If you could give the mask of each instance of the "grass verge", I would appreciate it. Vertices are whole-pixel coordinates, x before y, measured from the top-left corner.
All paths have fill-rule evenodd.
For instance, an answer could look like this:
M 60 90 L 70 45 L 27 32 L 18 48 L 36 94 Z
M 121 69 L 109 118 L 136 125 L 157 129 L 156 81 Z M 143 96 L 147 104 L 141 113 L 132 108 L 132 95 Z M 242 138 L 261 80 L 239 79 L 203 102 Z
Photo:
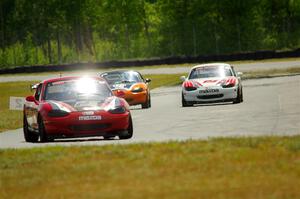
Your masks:
M 268 137 L 246 138 L 222 138 L 205 141 L 192 141 L 144 144 L 94 146 L 72 147 L 47 147 L 28 149 L 12 149 L 0 150 L 0 198 L 133 198 L 236 198 L 251 199 L 300 198 L 300 136 L 292 137 Z
M 290 67 L 292 68 L 280 69 L 272 69 L 268 70 L 254 71 L 250 71 L 245 73 L 242 78 L 245 79 L 252 79 L 265 78 L 269 78 L 281 76 L 296 75 L 300 75 L 300 68 L 298 67 Z

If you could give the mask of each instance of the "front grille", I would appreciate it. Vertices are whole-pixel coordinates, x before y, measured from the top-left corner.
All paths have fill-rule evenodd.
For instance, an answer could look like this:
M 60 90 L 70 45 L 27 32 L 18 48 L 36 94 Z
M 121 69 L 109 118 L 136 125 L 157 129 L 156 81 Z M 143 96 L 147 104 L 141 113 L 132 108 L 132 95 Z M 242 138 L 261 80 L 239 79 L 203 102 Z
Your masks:
M 220 98 L 224 96 L 223 94 L 217 94 L 213 95 L 205 95 L 197 96 L 198 99 L 211 99 Z
M 110 124 L 83 124 L 79 125 L 74 125 L 70 126 L 70 129 L 73 131 L 84 131 L 99 130 L 104 129 L 110 127 Z

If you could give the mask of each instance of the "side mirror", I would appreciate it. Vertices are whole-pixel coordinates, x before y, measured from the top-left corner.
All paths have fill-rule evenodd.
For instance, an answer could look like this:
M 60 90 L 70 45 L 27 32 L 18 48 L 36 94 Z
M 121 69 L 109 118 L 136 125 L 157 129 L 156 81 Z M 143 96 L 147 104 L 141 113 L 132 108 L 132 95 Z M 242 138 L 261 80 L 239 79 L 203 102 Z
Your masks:
M 30 85 L 30 88 L 31 92 L 37 89 L 37 88 L 39 84 L 38 82 L 38 84 L 34 84 Z
M 237 76 L 242 76 L 243 74 L 243 72 L 237 72 Z
M 152 80 L 148 78 L 146 79 L 145 80 L 146 83 L 150 83 L 151 81 Z
M 26 99 L 26 101 L 31 102 L 35 102 L 35 100 L 34 96 L 27 96 Z
M 180 79 L 183 83 L 186 79 L 186 77 L 185 76 L 181 76 Z

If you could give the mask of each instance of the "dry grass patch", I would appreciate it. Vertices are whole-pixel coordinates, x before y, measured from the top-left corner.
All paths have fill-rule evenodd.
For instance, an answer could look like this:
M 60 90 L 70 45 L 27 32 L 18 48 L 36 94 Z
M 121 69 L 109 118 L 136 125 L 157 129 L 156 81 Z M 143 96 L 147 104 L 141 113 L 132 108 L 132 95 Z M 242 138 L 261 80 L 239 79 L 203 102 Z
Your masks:
M 0 150 L 1 161 L 0 166 L 0 177 L 1 181 L 0 198 L 241 198 L 245 199 L 260 198 L 265 199 L 272 198 L 299 198 L 300 176 L 300 136 L 292 137 L 240 138 L 215 139 L 204 141 L 194 141 L 146 144 L 73 147 L 53 147 L 17 150 Z

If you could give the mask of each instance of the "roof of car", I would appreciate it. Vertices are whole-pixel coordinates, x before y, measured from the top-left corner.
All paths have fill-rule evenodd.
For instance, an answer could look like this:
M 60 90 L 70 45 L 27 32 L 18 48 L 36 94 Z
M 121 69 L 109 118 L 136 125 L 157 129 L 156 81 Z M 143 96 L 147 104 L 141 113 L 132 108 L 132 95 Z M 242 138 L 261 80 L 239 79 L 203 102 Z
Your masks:
M 108 73 L 110 74 L 113 73 L 119 73 L 130 72 L 134 72 L 139 73 L 139 72 L 132 70 L 127 70 L 123 69 L 125 70 L 119 70 L 107 71 L 100 74 L 100 75 Z
M 42 81 L 41 83 L 46 83 L 60 81 L 70 80 L 74 79 L 78 79 L 86 77 L 88 78 L 97 79 L 102 81 L 106 81 L 103 78 L 95 76 L 64 76 L 66 77 L 62 77 L 47 79 Z
M 212 67 L 215 66 L 213 67 L 218 66 L 231 66 L 229 64 L 225 63 L 210 63 L 208 64 L 200 64 L 193 67 L 191 68 L 193 69 L 201 67 Z

